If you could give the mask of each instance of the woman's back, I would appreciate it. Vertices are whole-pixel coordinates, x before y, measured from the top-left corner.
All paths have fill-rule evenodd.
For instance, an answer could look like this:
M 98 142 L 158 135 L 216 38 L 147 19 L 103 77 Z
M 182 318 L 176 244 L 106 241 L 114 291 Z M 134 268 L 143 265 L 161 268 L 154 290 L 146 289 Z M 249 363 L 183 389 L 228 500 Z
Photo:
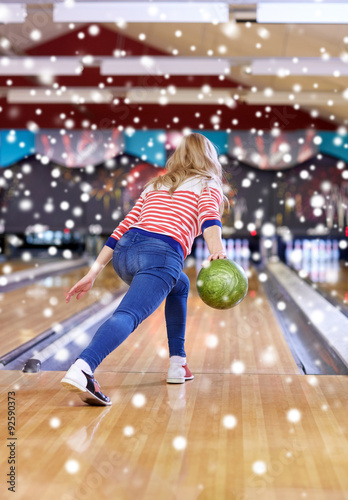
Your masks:
M 205 227 L 210 226 L 212 221 L 221 225 L 219 209 L 222 198 L 221 187 L 213 180 L 209 180 L 200 176 L 190 176 L 174 191 L 172 198 L 168 188 L 164 186 L 157 190 L 151 184 L 144 189 L 134 207 L 124 220 L 113 232 L 111 236 L 118 240 L 124 232 L 130 229 L 142 230 L 172 238 L 179 244 L 178 248 L 184 259 L 190 253 L 194 238 L 202 233 Z

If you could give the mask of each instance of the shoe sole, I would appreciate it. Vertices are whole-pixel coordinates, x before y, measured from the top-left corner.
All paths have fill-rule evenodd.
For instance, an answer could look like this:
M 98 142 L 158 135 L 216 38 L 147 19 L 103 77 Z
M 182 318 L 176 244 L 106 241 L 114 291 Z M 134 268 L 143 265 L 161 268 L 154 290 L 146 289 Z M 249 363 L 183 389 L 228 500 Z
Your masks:
M 110 406 L 112 403 L 103 402 L 98 398 L 91 393 L 85 388 L 76 382 L 66 378 L 64 378 L 60 381 L 62 385 L 71 392 L 77 393 L 83 402 L 87 403 L 93 406 Z
M 183 383 L 187 380 L 191 380 L 194 379 L 194 376 L 190 377 L 184 378 L 167 378 L 167 383 Z

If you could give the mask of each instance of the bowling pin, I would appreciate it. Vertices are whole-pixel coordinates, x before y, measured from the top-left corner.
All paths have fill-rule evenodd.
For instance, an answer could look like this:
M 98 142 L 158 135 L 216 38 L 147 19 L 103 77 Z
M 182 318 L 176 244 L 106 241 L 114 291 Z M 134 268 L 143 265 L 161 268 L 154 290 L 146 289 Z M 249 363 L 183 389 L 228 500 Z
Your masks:
M 318 262 L 319 260 L 319 244 L 317 239 L 311 241 L 311 258 L 312 262 Z
M 242 257 L 242 244 L 241 239 L 236 239 L 235 242 L 235 259 L 238 263 L 241 261 Z
M 294 249 L 291 256 L 291 261 L 293 266 L 296 270 L 300 270 L 301 269 L 302 259 L 302 245 L 301 240 L 297 239 L 294 243 Z
M 235 255 L 237 258 L 241 256 L 241 254 L 242 244 L 241 239 L 236 239 L 235 242 Z
M 331 239 L 328 239 L 326 242 L 326 259 L 329 263 L 331 261 L 332 257 L 332 244 Z
M 207 243 L 205 241 L 204 244 L 204 251 L 203 255 L 204 259 L 207 259 L 208 258 L 210 254 Z
M 285 256 L 286 264 L 289 265 L 290 265 L 291 261 L 291 256 L 293 248 L 292 245 L 292 241 L 290 240 L 291 241 L 287 241 L 286 245 Z
M 203 260 L 203 240 L 199 239 L 198 239 L 196 243 L 196 245 L 195 258 L 198 260 Z
M 309 240 L 308 239 L 304 239 L 303 242 L 303 261 L 307 262 L 306 263 L 310 261 L 311 253 L 311 244 Z
M 242 252 L 243 259 L 248 260 L 250 258 L 250 254 L 249 243 L 248 239 L 243 239 Z
M 326 250 L 325 241 L 321 239 L 319 241 L 319 261 L 321 262 L 325 262 L 326 258 Z
M 333 240 L 332 249 L 332 254 L 333 260 L 339 260 L 339 247 L 338 242 L 337 240 Z
M 311 263 L 310 259 L 303 259 L 302 264 L 302 270 L 305 271 L 306 275 L 309 276 L 311 271 Z
M 233 260 L 234 258 L 234 243 L 233 239 L 229 239 L 227 243 L 227 255 L 228 259 Z

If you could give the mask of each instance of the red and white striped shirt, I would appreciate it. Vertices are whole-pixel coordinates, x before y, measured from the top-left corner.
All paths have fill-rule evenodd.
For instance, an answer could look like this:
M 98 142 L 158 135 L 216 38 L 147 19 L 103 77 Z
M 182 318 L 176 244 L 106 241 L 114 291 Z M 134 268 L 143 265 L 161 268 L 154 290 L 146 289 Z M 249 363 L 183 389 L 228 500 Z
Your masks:
M 114 230 L 105 244 L 113 248 L 125 232 L 132 228 L 136 228 L 160 235 L 168 236 L 180 244 L 184 258 L 190 254 L 194 239 L 202 233 L 206 227 L 213 225 L 221 225 L 221 218 L 219 212 L 219 206 L 222 200 L 222 190 L 215 180 L 205 179 L 199 176 L 189 178 L 175 190 L 171 199 L 168 188 L 164 186 L 155 191 L 152 184 L 144 189 L 133 208 L 124 219 Z

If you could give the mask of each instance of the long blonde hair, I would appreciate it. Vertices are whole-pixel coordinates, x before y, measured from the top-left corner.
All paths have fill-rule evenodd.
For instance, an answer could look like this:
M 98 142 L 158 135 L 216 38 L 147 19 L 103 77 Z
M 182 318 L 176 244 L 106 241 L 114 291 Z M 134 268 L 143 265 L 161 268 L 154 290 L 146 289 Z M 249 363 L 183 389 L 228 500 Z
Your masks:
M 163 175 L 153 178 L 145 184 L 145 188 L 152 183 L 155 190 L 159 189 L 163 186 L 169 187 L 169 193 L 172 198 L 175 190 L 189 177 L 197 175 L 209 180 L 214 179 L 220 187 L 223 198 L 219 208 L 221 216 L 224 213 L 225 203 L 230 210 L 230 204 L 228 198 L 224 195 L 223 188 L 223 182 L 224 172 L 218 158 L 217 152 L 212 142 L 203 135 L 198 133 L 191 133 L 183 137 L 173 154 L 167 161 L 165 167 L 169 171 Z

